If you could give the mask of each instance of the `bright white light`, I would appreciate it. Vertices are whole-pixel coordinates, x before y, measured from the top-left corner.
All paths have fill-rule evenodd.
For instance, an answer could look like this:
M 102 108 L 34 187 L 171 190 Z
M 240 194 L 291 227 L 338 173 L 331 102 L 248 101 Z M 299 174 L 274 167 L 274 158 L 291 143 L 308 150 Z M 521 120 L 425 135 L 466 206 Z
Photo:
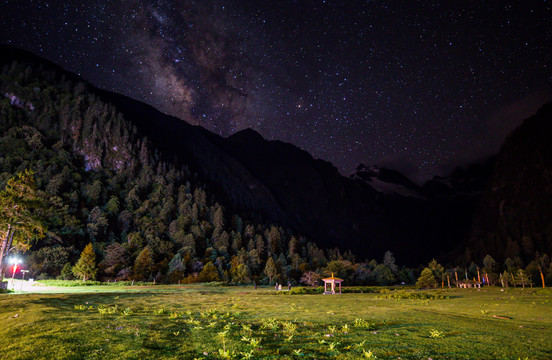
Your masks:
M 11 263 L 9 264 L 19 264 L 21 263 L 21 259 L 20 259 L 16 257 L 12 257 L 9 262 Z

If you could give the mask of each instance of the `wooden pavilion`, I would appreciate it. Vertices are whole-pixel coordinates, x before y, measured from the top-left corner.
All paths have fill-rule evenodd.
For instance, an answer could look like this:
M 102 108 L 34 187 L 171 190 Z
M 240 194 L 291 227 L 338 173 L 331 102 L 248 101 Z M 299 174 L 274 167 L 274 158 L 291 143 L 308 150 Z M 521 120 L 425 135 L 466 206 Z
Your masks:
M 341 294 L 341 284 L 344 280 L 339 278 L 334 277 L 334 276 L 333 272 L 331 277 L 322 279 L 324 282 L 324 294 L 337 294 L 335 293 Z M 339 284 L 339 292 L 336 292 L 336 284 Z M 328 289 L 328 285 L 330 285 L 330 289 Z

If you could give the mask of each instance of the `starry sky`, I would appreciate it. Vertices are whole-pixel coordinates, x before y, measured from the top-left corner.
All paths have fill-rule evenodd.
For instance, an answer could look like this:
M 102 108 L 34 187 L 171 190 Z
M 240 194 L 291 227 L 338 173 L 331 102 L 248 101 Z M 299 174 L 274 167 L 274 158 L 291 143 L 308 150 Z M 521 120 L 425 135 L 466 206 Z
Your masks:
M 55 62 L 101 88 L 117 92 L 150 104 L 162 111 L 225 136 L 251 126 L 266 138 L 293 143 L 318 158 L 330 161 L 345 175 L 350 175 L 359 163 L 396 168 L 418 181 L 451 171 L 453 166 L 476 161 L 496 152 L 508 133 L 545 102 L 552 99 L 552 1 L 441 1 L 341 0 L 257 1 L 253 0 L 143 1 L 132 0 L 62 1 L 1 0 L 0 41 L 26 49 Z

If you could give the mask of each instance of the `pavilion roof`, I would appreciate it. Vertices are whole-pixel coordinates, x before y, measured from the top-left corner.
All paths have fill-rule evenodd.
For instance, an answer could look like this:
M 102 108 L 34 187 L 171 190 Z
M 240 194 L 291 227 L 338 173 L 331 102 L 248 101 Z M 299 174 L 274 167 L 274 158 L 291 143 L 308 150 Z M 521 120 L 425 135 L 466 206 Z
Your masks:
M 328 278 L 324 278 L 321 280 L 326 281 L 342 282 L 344 280 L 336 277 L 335 278 L 333 273 L 332 272 L 332 276 Z

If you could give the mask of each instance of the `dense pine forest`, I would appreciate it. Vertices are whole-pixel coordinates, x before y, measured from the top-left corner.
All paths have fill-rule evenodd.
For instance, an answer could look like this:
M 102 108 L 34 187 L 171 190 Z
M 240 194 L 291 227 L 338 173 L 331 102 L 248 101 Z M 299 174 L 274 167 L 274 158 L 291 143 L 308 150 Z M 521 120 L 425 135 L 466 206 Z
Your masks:
M 27 172 L 36 186 L 37 205 L 31 211 L 33 218 L 40 221 L 41 231 L 25 237 L 15 235 L 12 253 L 25 251 L 25 264 L 33 278 L 94 278 L 102 280 L 139 280 L 171 283 L 182 282 L 270 283 L 315 284 L 321 277 L 333 274 L 346 279 L 347 284 L 370 285 L 414 284 L 423 267 L 412 269 L 396 265 L 392 252 L 387 252 L 383 259 L 369 261 L 355 256 L 345 249 L 320 249 L 315 242 L 288 228 L 237 211 L 216 196 L 212 190 L 179 159 L 159 151 L 114 106 L 103 100 L 89 84 L 49 67 L 15 61 L 3 67 L 0 81 L 0 191 L 19 174 Z M 517 252 L 500 265 L 491 255 L 470 264 L 449 264 L 448 270 L 434 261 L 428 265 L 436 280 L 427 286 L 440 286 L 447 275 L 454 280 L 455 272 L 472 279 L 480 272 L 488 274 L 488 281 L 494 283 L 506 278 L 515 283 L 540 284 L 542 275 L 547 283 L 552 283 L 552 267 L 547 254 Z M 5 217 L 0 222 L 0 237 L 5 240 L 10 236 Z M 88 260 L 92 269 L 87 273 L 85 264 Z
M 34 171 L 42 207 L 36 210 L 48 229 L 45 237 L 34 243 L 27 261 L 32 277 L 72 277 L 71 267 L 86 244 L 92 243 L 99 260 L 99 278 L 169 281 L 217 281 L 239 282 L 263 281 L 266 276 L 281 281 L 289 280 L 298 281 L 304 271 L 323 267 L 332 259 L 351 264 L 355 258 L 349 253 L 341 254 L 339 250 L 323 251 L 306 239 L 276 225 L 252 223 L 238 214 L 227 213 L 185 166 L 165 160 L 157 150 L 149 147 L 147 138 L 139 138 L 136 129 L 111 106 L 89 91 L 85 83 L 68 80 L 53 70 L 35 69 L 16 62 L 2 69 L 1 87 L 5 95 L 1 101 L 0 146 L 1 181 L 4 187 L 9 178 L 27 169 Z

